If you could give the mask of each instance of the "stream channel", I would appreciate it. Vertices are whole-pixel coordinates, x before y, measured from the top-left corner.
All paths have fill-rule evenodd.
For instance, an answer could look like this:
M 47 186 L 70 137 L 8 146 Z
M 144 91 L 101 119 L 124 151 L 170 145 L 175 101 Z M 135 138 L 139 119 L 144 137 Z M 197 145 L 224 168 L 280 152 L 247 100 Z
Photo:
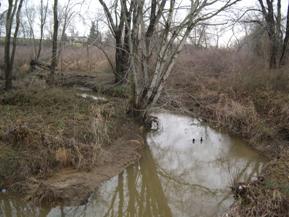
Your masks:
M 38 208 L 6 193 L 0 193 L 0 216 L 7 217 L 105 217 L 210 217 L 221 216 L 230 206 L 234 200 L 229 188 L 235 182 L 246 181 L 258 176 L 266 159 L 240 139 L 213 129 L 197 120 L 191 117 L 165 112 L 153 114 L 159 118 L 159 130 L 148 133 L 146 137 L 147 144 L 141 160 L 128 168 L 122 173 L 103 184 L 90 198 L 85 204 L 77 207 L 62 207 Z

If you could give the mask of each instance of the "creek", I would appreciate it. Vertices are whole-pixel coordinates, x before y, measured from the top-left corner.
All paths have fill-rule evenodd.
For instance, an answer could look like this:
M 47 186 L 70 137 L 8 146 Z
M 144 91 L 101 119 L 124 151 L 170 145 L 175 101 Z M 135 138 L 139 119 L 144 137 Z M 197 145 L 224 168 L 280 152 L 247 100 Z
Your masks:
M 234 200 L 230 190 L 232 183 L 246 181 L 258 176 L 266 159 L 240 139 L 214 129 L 196 119 L 186 116 L 165 112 L 153 114 L 159 119 L 159 129 L 151 132 L 146 135 L 147 144 L 141 160 L 104 184 L 94 192 L 86 203 L 76 207 L 62 207 L 38 208 L 22 201 L 8 193 L 0 193 L 0 217 L 71 217 L 109 217 L 113 216 L 124 217 L 208 217 L 221 216 L 230 206 Z

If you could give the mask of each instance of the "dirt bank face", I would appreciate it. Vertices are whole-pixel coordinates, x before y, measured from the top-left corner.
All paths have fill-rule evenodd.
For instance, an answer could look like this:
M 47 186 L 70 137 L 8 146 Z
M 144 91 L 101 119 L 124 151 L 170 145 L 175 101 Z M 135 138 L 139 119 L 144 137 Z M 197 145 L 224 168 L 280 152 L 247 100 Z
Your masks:
M 85 202 L 101 183 L 122 172 L 125 168 L 139 160 L 141 156 L 140 154 L 143 144 L 136 140 L 127 140 L 127 138 L 118 139 L 115 144 L 108 148 L 103 150 L 102 157 L 104 162 L 93 168 L 88 173 L 82 170 L 68 169 L 63 169 L 56 173 L 46 180 L 40 180 L 37 182 L 31 184 L 29 194 L 32 201 L 46 205 L 52 206 L 55 204 L 70 205 L 79 205 Z
M 139 132 L 137 126 L 125 116 L 126 100 L 110 99 L 104 103 L 80 97 L 76 90 L 55 88 L 53 89 L 21 90 L 1 95 L 0 100 L 0 189 L 4 188 L 11 192 L 28 193 L 35 202 L 80 202 L 103 181 L 117 174 L 128 165 L 140 158 L 138 152 L 143 143 L 135 141 Z

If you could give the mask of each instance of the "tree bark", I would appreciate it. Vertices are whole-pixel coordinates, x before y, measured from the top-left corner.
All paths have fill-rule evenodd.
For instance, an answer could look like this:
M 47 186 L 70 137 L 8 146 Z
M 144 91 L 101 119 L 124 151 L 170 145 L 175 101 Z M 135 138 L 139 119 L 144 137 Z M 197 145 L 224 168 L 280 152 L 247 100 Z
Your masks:
M 8 90 L 12 88 L 12 77 L 11 73 L 10 56 L 10 51 L 11 35 L 12 27 L 13 17 L 15 13 L 15 10 L 12 11 L 13 7 L 13 2 L 11 1 L 9 1 L 9 6 L 7 11 L 6 20 L 6 31 L 5 44 L 4 51 L 5 77 L 5 89 Z
M 131 14 L 126 7 L 126 2 L 121 0 L 121 6 L 120 15 L 117 14 L 117 10 L 118 4 L 115 4 L 114 9 L 116 17 L 121 16 L 118 18 L 113 20 L 112 12 L 107 6 L 104 0 L 99 0 L 99 1 L 103 8 L 107 18 L 109 24 L 110 30 L 113 33 L 115 40 L 115 83 L 121 84 L 127 82 L 128 74 L 130 53 L 129 48 L 129 30 L 130 18 Z M 126 18 L 126 23 L 124 22 Z
M 118 83 L 123 84 L 121 83 L 126 83 L 127 79 L 129 63 L 129 51 L 127 47 L 124 42 L 121 41 L 121 34 L 117 35 L 115 39 L 116 39 L 115 59 L 116 69 L 115 82 Z
M 258 0 L 261 8 L 262 14 L 265 20 L 266 24 L 266 29 L 270 43 L 269 63 L 269 67 L 270 69 L 274 69 L 278 67 L 280 67 L 282 60 L 283 62 L 284 55 L 282 50 L 281 52 L 281 56 L 279 60 L 280 51 L 281 47 L 283 50 L 285 45 L 285 51 L 287 46 L 285 43 L 284 45 L 285 40 L 283 41 L 282 37 L 281 16 L 281 0 L 278 0 L 276 6 L 274 6 L 274 1 L 270 0 L 267 0 L 266 3 L 267 5 L 264 4 L 263 0 Z M 286 37 L 285 35 L 285 39 L 287 40 Z M 275 11 L 274 7 L 276 7 Z
M 283 43 L 281 55 L 280 60 L 280 65 L 285 65 L 285 62 L 286 52 L 289 40 L 289 1 L 288 4 L 287 13 L 286 28 L 285 37 Z
M 268 35 L 271 42 L 270 47 L 270 60 L 269 65 L 270 69 L 278 68 L 277 67 L 277 60 L 278 48 L 278 44 L 276 28 L 274 16 L 274 12 L 273 3 L 272 1 L 267 1 L 268 10 L 267 15 L 267 21 Z
M 4 65 L 5 71 L 5 90 L 9 90 L 12 89 L 12 74 L 14 61 L 14 57 L 16 52 L 17 41 L 17 37 L 20 23 L 20 14 L 23 3 L 24 0 L 20 0 L 20 2 L 17 0 L 14 2 L 13 0 L 9 0 L 8 2 L 9 4 L 6 17 L 6 33 L 4 51 L 4 61 L 5 67 Z M 10 52 L 11 46 L 11 41 L 12 27 L 15 14 L 16 14 L 16 24 L 14 34 L 13 36 L 12 53 Z
M 206 13 L 207 9 L 219 1 L 205 1 L 201 4 L 194 3 L 196 1 L 191 1 L 191 7 L 186 16 L 180 21 L 176 23 L 174 19 L 174 15 L 179 8 L 176 5 L 176 0 L 164 1 L 151 0 L 151 6 L 147 11 L 145 8 L 145 0 L 134 1 L 133 13 L 130 15 L 133 20 L 130 31 L 130 66 L 132 95 L 129 113 L 139 117 L 145 117 L 150 108 L 153 107 L 159 98 L 176 60 L 191 31 L 199 23 L 215 16 L 240 0 L 232 0 L 222 1 L 224 4 L 217 8 L 212 12 Z M 162 17 L 162 22 L 160 25 L 160 17 Z M 150 17 L 148 22 L 146 17 Z M 169 5 L 165 4 L 170 1 Z M 146 27 L 145 23 L 149 23 Z M 148 78 L 145 77 L 149 74 Z
M 271 36 L 270 51 L 270 55 L 269 68 L 272 69 L 278 68 L 277 67 L 277 62 L 278 48 L 276 37 L 277 36 Z
M 48 7 L 48 0 L 47 1 L 45 7 L 44 4 L 43 0 L 41 0 L 41 6 L 40 10 L 41 15 L 40 22 L 40 37 L 39 41 L 38 50 L 36 56 L 36 61 L 38 61 L 40 57 L 42 49 L 42 45 L 44 33 L 44 27 L 46 22 Z
M 54 82 L 54 75 L 56 70 L 57 64 L 57 45 L 58 29 L 59 25 L 58 16 L 58 0 L 54 0 L 53 12 L 54 22 L 53 32 L 52 45 L 52 53 L 51 66 L 49 82 L 51 84 L 55 83 Z

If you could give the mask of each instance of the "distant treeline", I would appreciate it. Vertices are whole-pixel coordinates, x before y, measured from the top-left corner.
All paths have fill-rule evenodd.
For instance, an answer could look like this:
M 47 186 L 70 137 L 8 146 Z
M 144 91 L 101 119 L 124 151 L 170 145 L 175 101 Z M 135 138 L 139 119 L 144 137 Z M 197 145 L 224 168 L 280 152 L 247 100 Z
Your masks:
M 68 37 L 67 39 L 62 42 L 63 43 L 69 44 L 71 46 L 75 46 L 77 47 L 85 45 L 87 43 L 88 39 L 87 37 L 82 37 L 72 38 Z M 26 46 L 31 46 L 39 44 L 40 39 L 24 38 L 17 38 L 17 45 Z M 42 45 L 45 46 L 51 46 L 52 42 L 52 40 L 50 39 L 43 39 L 42 41 Z M 0 37 L 0 46 L 4 46 L 5 41 L 5 37 Z

